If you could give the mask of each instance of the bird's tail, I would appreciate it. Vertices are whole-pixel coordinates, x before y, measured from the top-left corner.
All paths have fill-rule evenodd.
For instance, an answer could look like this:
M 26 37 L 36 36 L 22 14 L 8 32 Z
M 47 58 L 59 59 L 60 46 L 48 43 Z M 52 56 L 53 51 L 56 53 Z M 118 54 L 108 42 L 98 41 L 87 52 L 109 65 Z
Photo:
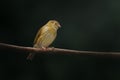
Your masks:
M 28 60 L 32 60 L 34 57 L 36 53 L 29 53 L 29 55 L 27 57 Z
M 32 60 L 34 57 L 36 53 L 29 53 L 29 55 L 27 57 L 28 60 Z M 37 45 L 32 46 L 35 48 L 37 48 Z

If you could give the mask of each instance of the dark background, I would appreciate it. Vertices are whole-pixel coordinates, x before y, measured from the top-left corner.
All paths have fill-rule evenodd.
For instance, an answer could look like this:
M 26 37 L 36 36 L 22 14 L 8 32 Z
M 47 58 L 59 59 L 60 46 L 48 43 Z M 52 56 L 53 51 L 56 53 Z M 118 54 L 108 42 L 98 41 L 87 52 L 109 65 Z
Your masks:
M 118 0 L 77 0 L 79 1 L 71 0 L 35 0 L 6 0 L 2 1 L 2 0 L 0 2 L 0 42 L 18 45 L 25 46 L 32 46 L 33 41 L 36 34 L 37 30 L 49 20 L 52 19 L 58 20 L 61 24 L 62 28 L 60 29 L 59 29 L 57 38 L 51 46 L 62 48 L 65 48 L 79 50 L 102 51 L 120 51 L 120 1 Z M 10 51 L 6 50 L 8 51 L 1 51 L 0 54 L 0 80 L 120 80 L 120 58 L 118 57 L 112 57 L 92 56 L 69 55 L 51 54 L 40 54 L 38 55 L 31 61 L 26 60 L 28 53 Z

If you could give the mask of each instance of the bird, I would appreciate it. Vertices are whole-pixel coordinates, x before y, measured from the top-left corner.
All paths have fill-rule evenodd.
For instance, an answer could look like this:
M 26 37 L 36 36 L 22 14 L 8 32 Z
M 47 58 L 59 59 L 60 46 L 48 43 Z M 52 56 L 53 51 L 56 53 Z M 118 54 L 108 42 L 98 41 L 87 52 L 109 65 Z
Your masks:
M 45 50 L 55 39 L 56 38 L 58 29 L 61 27 L 60 23 L 56 20 L 49 20 L 46 24 L 39 29 L 34 40 L 33 45 L 34 48 L 41 48 Z M 28 60 L 32 60 L 34 58 L 35 54 L 36 53 L 29 53 L 29 55 L 27 57 Z

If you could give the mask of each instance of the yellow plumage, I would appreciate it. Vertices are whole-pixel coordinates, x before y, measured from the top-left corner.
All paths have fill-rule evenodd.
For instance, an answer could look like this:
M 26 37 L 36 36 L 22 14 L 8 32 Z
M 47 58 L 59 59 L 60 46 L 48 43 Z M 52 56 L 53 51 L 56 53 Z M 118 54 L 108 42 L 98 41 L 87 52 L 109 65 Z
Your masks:
M 38 32 L 35 38 L 34 42 L 34 46 L 32 47 L 39 48 L 46 48 L 47 47 L 53 42 L 56 37 L 58 28 L 61 27 L 58 21 L 54 20 L 50 20 L 47 22 L 48 23 L 44 25 Z M 33 56 L 34 58 L 35 53 L 30 53 L 27 58 L 28 59 L 32 60 Z

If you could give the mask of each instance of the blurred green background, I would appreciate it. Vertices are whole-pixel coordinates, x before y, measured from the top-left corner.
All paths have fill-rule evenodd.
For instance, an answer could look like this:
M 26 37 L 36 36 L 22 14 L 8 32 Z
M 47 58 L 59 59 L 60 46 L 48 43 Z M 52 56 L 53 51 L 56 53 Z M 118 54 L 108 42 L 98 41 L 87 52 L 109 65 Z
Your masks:
M 67 1 L 63 0 L 5 0 L 0 2 L 0 42 L 18 45 L 25 46 L 32 46 L 33 41 L 36 34 L 39 28 L 45 24 L 48 20 L 53 19 L 58 20 L 61 24 L 62 28 L 60 29 L 59 29 L 57 38 L 51 46 L 62 48 L 73 49 L 77 50 L 104 51 L 120 51 L 120 1 L 118 0 L 76 0 L 78 1 L 72 0 Z M 40 54 L 35 57 L 33 61 L 30 61 L 26 60 L 28 53 L 19 52 L 11 51 L 2 51 L 1 49 L 0 56 L 0 80 L 120 80 L 120 58 L 118 57 L 111 57 L 89 56 L 73 55 L 55 54 Z

